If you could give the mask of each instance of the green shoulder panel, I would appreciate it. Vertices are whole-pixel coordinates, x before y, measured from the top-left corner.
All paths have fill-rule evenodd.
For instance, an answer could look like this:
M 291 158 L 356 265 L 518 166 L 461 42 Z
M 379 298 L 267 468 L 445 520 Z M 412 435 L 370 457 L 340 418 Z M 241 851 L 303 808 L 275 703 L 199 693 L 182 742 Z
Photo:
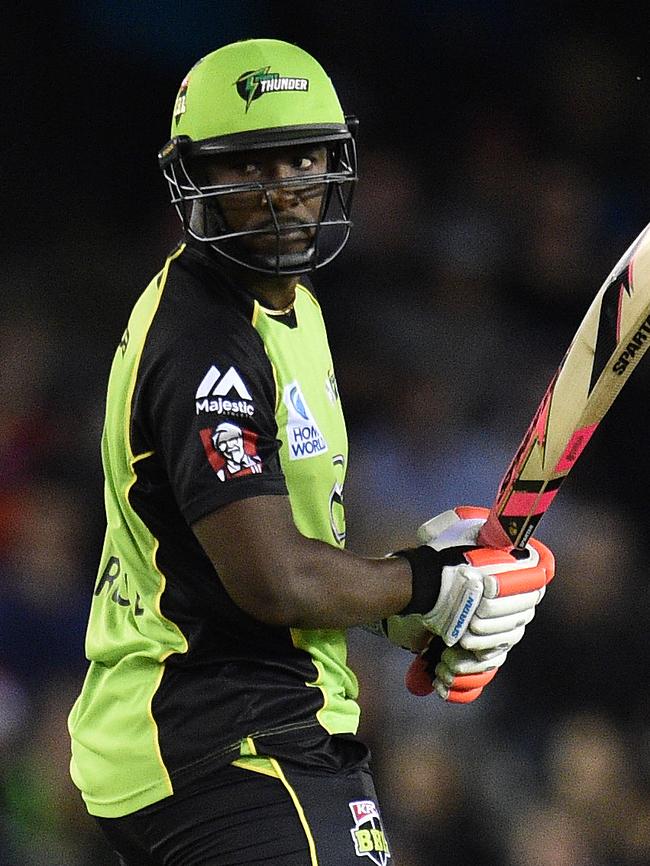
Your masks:
M 86 652 L 90 664 L 83 690 L 70 715 L 69 723 L 73 746 L 71 772 L 93 814 L 107 816 L 123 812 L 124 800 L 113 801 L 113 792 L 133 791 L 129 804 L 134 810 L 157 794 L 161 797 L 171 794 L 171 785 L 159 751 L 156 725 L 151 712 L 151 702 L 165 667 L 160 663 L 170 654 L 187 652 L 187 643 L 181 631 L 160 613 L 160 600 L 166 581 L 156 563 L 157 541 L 130 505 L 129 492 L 136 479 L 135 464 L 147 454 L 134 454 L 131 443 L 130 412 L 124 409 L 131 406 L 139 363 L 149 327 L 154 318 L 171 259 L 167 261 L 165 269 L 152 281 L 135 306 L 113 361 L 109 379 L 105 422 L 102 440 L 102 459 L 105 476 L 104 490 L 107 527 L 86 637 Z M 138 574 L 137 593 L 128 576 Z M 128 719 L 128 734 L 123 730 Z
M 257 305 L 253 322 L 261 336 L 274 371 L 277 388 L 276 417 L 281 444 L 280 458 L 288 489 L 295 524 L 303 535 L 340 547 L 345 544 L 345 520 L 343 504 L 343 488 L 348 457 L 347 434 L 320 306 L 308 290 L 299 284 L 294 308 L 298 326 L 292 329 Z M 318 673 L 317 679 L 307 684 L 321 689 L 324 700 L 323 707 L 318 715 L 320 723 L 331 733 L 356 730 L 359 715 L 357 679 L 347 665 L 347 645 L 345 632 L 337 630 L 291 630 L 295 646 L 310 653 Z

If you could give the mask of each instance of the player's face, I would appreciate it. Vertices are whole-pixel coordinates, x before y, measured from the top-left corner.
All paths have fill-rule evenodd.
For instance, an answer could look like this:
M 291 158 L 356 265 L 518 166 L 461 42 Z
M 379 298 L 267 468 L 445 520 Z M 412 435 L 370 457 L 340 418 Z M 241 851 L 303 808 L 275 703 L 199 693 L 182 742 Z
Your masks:
M 309 145 L 246 151 L 221 157 L 210 161 L 205 167 L 208 184 L 274 183 L 273 189 L 234 193 L 217 197 L 219 217 L 231 232 L 259 230 L 260 234 L 246 236 L 239 241 L 249 252 L 261 257 L 304 252 L 311 245 L 316 229 L 308 224 L 318 222 L 325 186 L 314 180 L 315 176 L 324 174 L 327 169 L 327 154 L 325 146 Z M 282 180 L 300 178 L 305 182 L 282 186 Z M 281 228 L 279 240 L 276 231 L 276 220 Z

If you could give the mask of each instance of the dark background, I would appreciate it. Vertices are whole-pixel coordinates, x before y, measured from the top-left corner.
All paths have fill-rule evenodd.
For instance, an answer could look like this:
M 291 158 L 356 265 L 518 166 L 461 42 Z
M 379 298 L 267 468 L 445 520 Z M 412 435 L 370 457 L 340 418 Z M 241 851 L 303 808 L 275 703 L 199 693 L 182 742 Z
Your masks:
M 4 249 L 0 312 L 0 858 L 1 866 L 109 866 L 113 861 L 68 778 L 67 712 L 84 676 L 83 632 L 104 528 L 99 444 L 107 370 L 131 306 L 179 235 L 155 155 L 168 136 L 172 106 L 181 79 L 199 57 L 227 42 L 251 36 L 294 40 L 320 60 L 334 81 L 345 111 L 360 116 L 360 177 L 352 239 L 343 254 L 315 278 L 328 324 L 352 444 L 347 493 L 350 548 L 378 555 L 411 541 L 418 523 L 460 502 L 486 505 L 590 300 L 626 247 L 650 219 L 649 22 L 645 6 L 463 0 L 429 3 L 115 2 L 88 0 L 4 12 L 2 176 Z M 361 681 L 362 732 L 371 745 L 395 860 L 402 866 L 641 866 L 650 862 L 648 655 L 645 637 L 648 605 L 647 407 L 650 367 L 644 361 L 596 434 L 538 533 L 557 552 L 558 576 L 521 644 L 475 706 L 456 707 L 406 694 L 401 680 L 410 658 L 369 635 L 351 634 L 351 655 Z

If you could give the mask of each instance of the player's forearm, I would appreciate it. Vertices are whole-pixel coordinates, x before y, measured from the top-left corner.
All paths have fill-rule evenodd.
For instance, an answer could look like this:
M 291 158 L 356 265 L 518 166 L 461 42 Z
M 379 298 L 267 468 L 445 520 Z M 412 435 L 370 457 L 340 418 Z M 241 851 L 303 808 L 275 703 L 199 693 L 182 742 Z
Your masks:
M 214 565 L 219 578 L 233 601 L 246 612 L 260 621 L 274 625 L 307 628 L 341 628 L 368 623 L 401 611 L 410 602 L 412 594 L 412 572 L 408 560 L 401 558 L 376 558 L 364 557 L 303 535 L 297 530 L 287 497 L 262 496 L 237 501 L 204 518 L 193 526 L 194 532 Z
M 372 622 L 402 610 L 410 602 L 412 591 L 412 573 L 408 561 L 400 557 L 390 558 L 368 558 L 310 539 L 303 539 L 298 556 L 287 566 L 281 581 L 266 584 L 272 597 L 268 605 L 260 605 L 259 617 L 270 624 L 304 628 L 344 628 Z

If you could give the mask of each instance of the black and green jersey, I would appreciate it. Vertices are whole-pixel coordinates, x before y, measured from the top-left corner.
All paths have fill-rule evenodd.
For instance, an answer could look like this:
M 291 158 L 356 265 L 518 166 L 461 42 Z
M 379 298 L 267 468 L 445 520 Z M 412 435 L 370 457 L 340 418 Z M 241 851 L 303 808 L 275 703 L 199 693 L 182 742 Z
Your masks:
M 136 303 L 112 364 L 102 442 L 107 530 L 88 624 L 86 651 L 90 664 L 81 694 L 71 712 L 72 775 L 93 815 L 112 817 L 127 814 L 171 794 L 176 783 L 199 771 L 222 765 L 251 749 L 260 753 L 321 733 L 355 732 L 358 723 L 357 682 L 346 664 L 346 634 L 335 630 L 301 630 L 268 626 L 247 615 L 232 602 L 190 527 L 197 520 L 229 502 L 251 496 L 288 493 L 296 526 L 304 535 L 342 547 L 345 534 L 342 493 L 347 457 L 346 432 L 320 308 L 308 286 L 298 285 L 293 312 L 279 316 L 232 287 L 203 253 L 184 245 L 174 252 Z

